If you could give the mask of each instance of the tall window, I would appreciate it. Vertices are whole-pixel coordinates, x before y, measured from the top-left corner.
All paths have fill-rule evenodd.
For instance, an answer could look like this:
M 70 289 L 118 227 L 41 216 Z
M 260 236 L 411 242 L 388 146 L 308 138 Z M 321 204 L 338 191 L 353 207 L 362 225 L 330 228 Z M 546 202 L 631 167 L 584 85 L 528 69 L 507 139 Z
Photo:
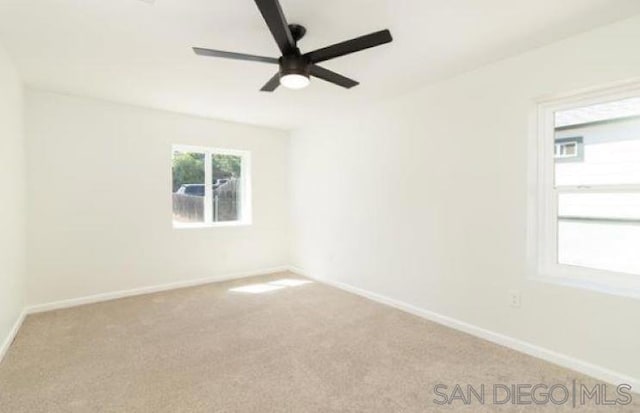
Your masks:
M 539 273 L 552 278 L 588 282 L 589 285 L 640 293 L 640 90 L 616 91 L 546 103 L 540 106 L 538 145 L 538 235 L 537 252 Z
M 232 150 L 203 148 L 184 146 L 174 146 L 172 153 L 172 185 L 173 219 L 174 227 L 196 227 L 247 224 L 251 224 L 250 173 L 250 157 L 248 152 Z

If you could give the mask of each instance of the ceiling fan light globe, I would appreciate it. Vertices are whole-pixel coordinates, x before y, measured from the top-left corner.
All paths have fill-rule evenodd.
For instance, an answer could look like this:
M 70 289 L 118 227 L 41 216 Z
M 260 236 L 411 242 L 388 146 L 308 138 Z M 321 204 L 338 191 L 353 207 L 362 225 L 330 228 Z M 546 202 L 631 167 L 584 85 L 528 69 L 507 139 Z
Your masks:
M 289 89 L 297 90 L 305 88 L 310 84 L 310 80 L 307 76 L 299 74 L 285 74 L 280 77 L 280 84 L 285 87 Z

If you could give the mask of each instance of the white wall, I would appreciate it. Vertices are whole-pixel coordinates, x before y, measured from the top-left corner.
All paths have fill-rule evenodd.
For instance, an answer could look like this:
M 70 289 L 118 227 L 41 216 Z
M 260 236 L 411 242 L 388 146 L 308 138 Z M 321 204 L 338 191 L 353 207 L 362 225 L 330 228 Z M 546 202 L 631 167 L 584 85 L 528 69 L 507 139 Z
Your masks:
M 25 197 L 26 193 L 26 166 L 24 150 L 22 85 L 18 74 L 8 56 L 0 44 L 0 359 L 5 348 L 4 342 L 9 339 L 10 333 L 20 314 L 24 305 L 26 268 L 25 257 L 26 244 L 25 237 L 26 207 Z
M 88 99 L 28 90 L 26 95 L 29 172 L 29 214 L 28 239 L 29 267 L 28 304 L 39 304 L 109 292 L 271 268 L 288 264 L 288 189 L 287 176 L 288 134 L 279 131 L 191 117 Z M 252 226 L 197 229 L 173 229 L 171 195 L 171 144 L 183 144 L 249 150 L 252 156 L 253 222 Z
M 549 94 L 569 92 L 606 83 L 640 77 L 640 54 L 636 53 L 640 29 L 640 18 L 634 18 L 551 45 L 376 105 L 358 109 L 323 126 L 297 131 L 292 138 L 292 264 L 315 276 L 341 282 L 551 350 L 640 379 L 640 300 L 527 280 L 528 142 L 536 98 Z M 507 293 L 511 289 L 522 291 L 522 308 L 510 308 Z

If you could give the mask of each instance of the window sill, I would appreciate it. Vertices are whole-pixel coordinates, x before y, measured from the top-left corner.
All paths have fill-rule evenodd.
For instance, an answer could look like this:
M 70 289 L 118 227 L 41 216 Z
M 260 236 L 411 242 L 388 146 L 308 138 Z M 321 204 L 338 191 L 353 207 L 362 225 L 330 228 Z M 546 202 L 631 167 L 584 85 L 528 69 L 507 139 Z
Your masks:
M 252 225 L 252 222 L 243 221 L 230 221 L 226 222 L 206 223 L 179 223 L 173 222 L 173 229 L 199 229 L 210 228 L 233 227 L 247 227 Z
M 574 276 L 558 275 L 552 275 L 536 274 L 528 277 L 528 280 L 566 287 L 577 288 L 605 294 L 619 296 L 636 299 L 640 299 L 640 275 L 637 280 L 629 281 L 624 283 L 616 282 L 608 282 L 604 280 L 595 280 L 583 278 L 578 275 Z

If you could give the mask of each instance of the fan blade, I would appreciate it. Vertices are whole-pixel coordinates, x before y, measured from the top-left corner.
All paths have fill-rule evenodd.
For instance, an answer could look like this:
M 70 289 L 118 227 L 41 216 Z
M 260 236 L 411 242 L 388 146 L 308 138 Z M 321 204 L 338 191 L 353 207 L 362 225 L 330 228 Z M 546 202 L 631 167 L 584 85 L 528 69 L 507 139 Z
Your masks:
M 261 62 L 266 63 L 278 64 L 279 60 L 276 58 L 267 57 L 238 53 L 222 51 L 210 49 L 200 48 L 194 47 L 193 49 L 196 54 L 203 56 L 218 57 L 238 60 L 251 61 Z
M 349 89 L 359 84 L 359 82 L 348 78 L 339 74 L 316 65 L 311 65 L 310 70 L 310 74 L 316 77 L 343 87 Z
M 254 0 L 259 9 L 277 44 L 283 55 L 288 55 L 296 52 L 296 45 L 290 29 L 278 0 Z
M 271 92 L 275 91 L 280 84 L 280 74 L 278 71 L 261 89 L 261 91 L 266 92 Z
M 374 47 L 379 45 L 391 42 L 393 39 L 389 30 L 383 30 L 371 34 L 362 36 L 307 53 L 304 56 L 308 58 L 312 63 L 317 63 L 338 57 Z

